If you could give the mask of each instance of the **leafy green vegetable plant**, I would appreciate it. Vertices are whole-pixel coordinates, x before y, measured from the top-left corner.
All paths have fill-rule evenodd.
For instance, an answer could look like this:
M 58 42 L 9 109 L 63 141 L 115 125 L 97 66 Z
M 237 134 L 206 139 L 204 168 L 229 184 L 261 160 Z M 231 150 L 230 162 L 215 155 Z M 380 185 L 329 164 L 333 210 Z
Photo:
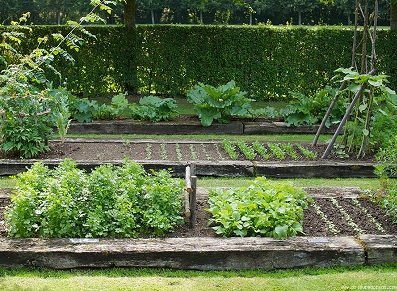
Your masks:
M 285 160 L 286 156 L 284 151 L 280 146 L 279 144 L 273 143 L 268 143 L 269 151 L 270 149 L 270 154 L 274 156 L 278 159 L 281 160 Z
M 297 146 L 300 151 L 306 158 L 311 159 L 315 159 L 317 158 L 317 154 L 309 149 L 306 148 L 299 144 L 297 144 Z
M 132 118 L 142 120 L 148 120 L 152 122 L 157 122 L 165 120 L 171 120 L 178 114 L 177 110 L 178 106 L 174 98 L 162 98 L 155 96 L 147 96 L 140 99 L 139 104 L 135 104 L 131 105 L 132 113 Z
M 281 143 L 280 146 L 281 150 L 282 148 L 286 154 L 292 158 L 292 159 L 297 160 L 299 159 L 299 157 L 292 144 L 288 143 Z
M 285 122 L 288 126 L 292 125 L 296 126 L 303 125 L 311 125 L 320 123 L 326 112 L 332 99 L 339 90 L 328 86 L 317 92 L 311 97 L 305 95 L 297 92 L 290 92 L 293 98 L 285 109 L 281 109 L 280 113 L 283 117 Z M 329 127 L 333 124 L 339 123 L 341 119 L 342 119 L 347 107 L 347 102 L 346 98 L 339 98 L 332 111 L 325 125 Z
M 236 144 L 239 149 L 248 160 L 254 160 L 256 156 L 256 153 L 254 149 L 245 142 L 243 141 L 237 141 Z
M 311 200 L 303 190 L 294 187 L 292 183 L 282 182 L 272 182 L 263 177 L 258 177 L 247 186 L 237 189 L 219 190 L 210 190 L 209 197 L 209 202 L 210 206 L 208 210 L 212 215 L 210 222 L 216 233 L 225 237 L 236 236 L 263 236 L 284 239 L 288 237 L 303 233 L 302 223 L 303 219 L 303 212 L 307 207 Z
M 258 141 L 254 141 L 252 145 L 254 150 L 265 160 L 268 160 L 270 157 L 266 148 Z
M 11 21 L 12 30 L 3 31 L 0 46 L 1 53 L 0 62 L 4 68 L 0 74 L 0 103 L 1 125 L 0 129 L 1 141 L 1 148 L 7 155 L 16 155 L 22 158 L 31 158 L 49 149 L 46 143 L 52 134 L 52 128 L 55 123 L 63 140 L 69 125 L 69 108 L 67 102 L 69 94 L 63 87 L 53 88 L 54 80 L 61 84 L 63 80 L 61 75 L 52 64 L 57 58 L 61 57 L 70 63 L 75 61 L 68 51 L 78 51 L 83 42 L 82 38 L 74 33 L 77 29 L 81 35 L 92 37 L 94 36 L 81 26 L 82 22 L 91 22 L 101 19 L 92 11 L 86 16 L 81 18 L 80 23 L 70 22 L 71 30 L 65 37 L 59 33 L 37 38 L 37 47 L 27 54 L 23 52 L 23 42 L 26 32 L 30 33 L 33 29 L 23 25 L 29 18 L 29 13 L 24 14 L 18 21 Z M 94 6 L 111 10 L 107 5 L 114 2 L 110 1 L 101 2 L 92 0 Z M 45 48 L 50 37 L 59 44 L 51 48 Z M 48 75 L 55 75 L 59 80 L 50 79 Z
M 238 158 L 238 154 L 235 147 L 231 142 L 227 140 L 223 140 L 222 142 L 222 146 L 225 151 L 230 157 L 233 160 L 237 160 Z
M 126 160 L 122 166 L 102 165 L 96 168 L 89 174 L 78 168 L 76 162 L 67 159 L 52 171 L 41 163 L 36 163 L 27 171 L 16 176 L 16 187 L 11 199 L 11 205 L 6 209 L 5 218 L 9 236 L 18 237 L 136 237 L 141 233 L 158 236 L 173 230 L 176 226 L 184 222 L 182 207 L 182 180 L 171 177 L 170 172 L 163 170 L 158 172 L 152 171 L 149 175 L 144 169 L 142 165 Z
M 245 98 L 246 92 L 241 92 L 239 87 L 236 86 L 233 80 L 216 88 L 210 85 L 207 85 L 200 83 L 187 93 L 187 100 L 194 105 L 195 110 L 199 117 L 203 126 L 210 126 L 214 121 L 218 121 L 220 123 L 229 123 L 232 117 L 252 117 L 252 112 L 251 99 Z

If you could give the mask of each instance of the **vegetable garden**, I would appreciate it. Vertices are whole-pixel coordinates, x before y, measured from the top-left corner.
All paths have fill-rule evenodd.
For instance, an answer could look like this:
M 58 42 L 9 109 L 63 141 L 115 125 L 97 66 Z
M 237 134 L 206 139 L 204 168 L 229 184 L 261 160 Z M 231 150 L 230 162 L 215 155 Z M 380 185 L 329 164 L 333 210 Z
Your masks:
M 286 93 L 282 87 L 284 71 L 273 73 L 280 78 L 276 83 L 255 88 L 259 84 L 245 80 L 237 73 L 209 80 L 204 76 L 201 81 L 193 82 L 197 78 L 188 78 L 186 68 L 180 67 L 180 75 L 190 79 L 172 83 L 172 75 L 163 74 L 169 78 L 161 84 L 159 73 L 135 64 L 140 80 L 140 102 L 130 103 L 128 93 L 117 93 L 107 102 L 101 103 L 91 98 L 74 96 L 70 86 L 55 65 L 63 61 L 75 62 L 74 54 L 83 48 L 83 36 L 96 39 L 90 31 L 76 22 L 68 35 L 54 33 L 50 42 L 48 37 L 38 37 L 38 48 L 25 55 L 21 44 L 26 34 L 32 33 L 32 28 L 22 25 L 28 15 L 23 16 L 12 30 L 4 30 L 1 49 L 5 52 L 0 80 L 1 146 L 3 160 L 32 161 L 30 169 L 16 175 L 16 186 L 4 212 L 4 225 L 10 238 L 137 238 L 168 235 L 186 222 L 183 210 L 188 206 L 197 208 L 193 197 L 184 198 L 185 187 L 182 180 L 172 176 L 172 169 L 144 169 L 143 161 L 175 161 L 180 163 L 234 161 L 248 162 L 254 179 L 249 184 L 238 189 L 209 190 L 205 211 L 211 215 L 207 222 L 216 235 L 225 236 L 286 238 L 305 235 L 304 220 L 305 211 L 323 222 L 333 236 L 341 232 L 324 210 L 326 205 L 331 206 L 357 235 L 386 233 L 395 234 L 395 229 L 381 221 L 372 210 L 381 206 L 385 215 L 395 222 L 397 215 L 396 184 L 394 180 L 397 165 L 396 144 L 396 123 L 397 93 L 388 87 L 388 75 L 375 74 L 376 56 L 375 47 L 377 14 L 375 5 L 375 22 L 371 31 L 368 13 L 363 15 L 364 29 L 359 42 L 364 53 L 358 66 L 358 46 L 354 45 L 351 68 L 336 68 L 333 79 L 323 70 L 314 70 L 333 85 L 324 86 L 323 82 L 316 83 L 317 90 L 303 88 L 298 81 L 291 85 L 290 100 L 282 111 L 272 107 L 255 108 L 254 104 L 259 95 L 271 92 L 285 101 Z M 235 120 L 252 120 L 261 119 L 282 121 L 285 128 L 320 124 L 314 143 L 264 142 L 258 139 L 248 140 L 230 137 L 207 142 L 155 142 L 124 139 L 113 156 L 118 165 L 106 162 L 100 152 L 90 151 L 103 164 L 86 171 L 66 154 L 67 134 L 72 122 L 89 123 L 95 120 L 116 120 L 121 119 L 150 124 L 173 121 L 178 114 L 177 99 L 165 96 L 169 94 L 178 95 L 183 91 L 201 125 L 209 128 L 215 124 L 227 124 Z M 276 164 L 281 162 L 324 161 L 330 153 L 342 163 L 352 156 L 359 161 L 368 160 L 374 164 L 375 172 L 383 181 L 383 188 L 370 194 L 371 200 L 360 201 L 357 197 L 348 202 L 332 197 L 322 200 L 314 199 L 302 189 L 290 183 L 272 181 L 257 175 L 257 164 L 272 161 Z M 339 126 L 321 157 L 318 153 L 318 138 L 323 127 Z M 365 230 L 351 216 L 365 215 L 374 227 Z M 52 154 L 58 158 L 58 164 L 53 168 L 44 164 Z M 93 13 L 81 20 L 91 22 L 97 18 Z M 52 41 L 60 43 L 50 49 L 44 46 Z M 349 213 L 347 205 L 355 206 L 355 215 Z M 366 63 L 367 51 L 371 51 L 371 64 Z M 149 41 L 153 36 L 147 30 L 144 40 Z M 241 89 L 234 77 L 243 84 L 247 91 Z M 367 39 L 371 40 L 372 49 L 366 47 Z M 149 70 L 144 74 L 139 75 L 139 70 Z M 64 86 L 57 86 L 58 81 L 65 82 Z M 356 18 L 355 41 L 358 30 Z M 288 31 L 293 35 L 302 31 Z M 55 140 L 55 129 L 60 140 Z M 276 56 L 268 56 L 267 60 L 272 60 Z M 79 87 L 73 80 L 71 86 Z

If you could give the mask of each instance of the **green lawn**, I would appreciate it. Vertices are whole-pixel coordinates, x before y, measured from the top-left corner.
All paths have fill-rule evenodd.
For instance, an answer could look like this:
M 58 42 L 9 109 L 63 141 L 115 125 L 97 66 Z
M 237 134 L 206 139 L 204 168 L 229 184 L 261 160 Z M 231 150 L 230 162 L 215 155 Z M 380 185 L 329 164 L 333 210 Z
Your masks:
M 309 268 L 293 270 L 263 271 L 184 271 L 164 269 L 122 269 L 57 271 L 30 269 L 20 269 L 10 270 L 0 269 L 0 290 L 119 290 L 190 290 L 242 290 L 246 291 L 253 290 L 358 290 L 367 289 L 376 290 L 381 289 L 392 290 L 397 289 L 397 264 L 381 266 L 319 269 Z

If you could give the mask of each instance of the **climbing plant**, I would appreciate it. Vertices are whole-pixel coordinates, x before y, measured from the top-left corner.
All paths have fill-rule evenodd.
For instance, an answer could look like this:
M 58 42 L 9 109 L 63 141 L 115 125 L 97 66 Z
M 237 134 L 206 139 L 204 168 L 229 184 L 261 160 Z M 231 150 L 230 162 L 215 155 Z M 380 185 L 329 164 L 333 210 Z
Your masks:
M 70 22 L 70 32 L 65 36 L 59 33 L 55 33 L 51 35 L 37 38 L 37 47 L 25 55 L 22 45 L 26 32 L 32 31 L 29 26 L 24 25 L 29 17 L 29 13 L 22 15 L 18 21 L 10 23 L 16 29 L 4 31 L 1 35 L 0 49 L 2 53 L 0 61 L 4 67 L 0 74 L 0 104 L 1 126 L 0 132 L 1 140 L 1 148 L 6 154 L 19 156 L 23 158 L 31 158 L 49 149 L 47 143 L 51 135 L 53 124 L 57 125 L 62 140 L 66 133 L 69 123 L 68 97 L 70 93 L 62 87 L 53 88 L 53 84 L 47 76 L 54 73 L 60 80 L 62 85 L 63 78 L 57 69 L 52 65 L 55 59 L 61 57 L 73 64 L 74 60 L 69 51 L 79 51 L 80 46 L 84 43 L 84 39 L 76 34 L 76 32 L 87 37 L 95 37 L 80 25 L 85 22 L 94 22 L 101 19 L 93 12 L 98 7 L 103 10 L 112 11 L 108 5 L 113 1 L 91 1 L 95 8 L 86 16 L 81 18 L 80 22 Z M 59 43 L 48 49 L 45 45 L 50 38 Z

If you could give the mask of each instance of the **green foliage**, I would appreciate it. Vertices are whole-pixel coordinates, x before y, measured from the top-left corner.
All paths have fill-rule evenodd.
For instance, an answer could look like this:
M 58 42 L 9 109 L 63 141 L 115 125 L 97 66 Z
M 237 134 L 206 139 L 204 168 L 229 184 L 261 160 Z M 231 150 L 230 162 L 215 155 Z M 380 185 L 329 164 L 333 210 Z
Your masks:
M 395 131 L 391 126 L 396 122 L 391 120 L 393 119 L 393 114 L 389 114 L 397 109 L 397 94 L 386 85 L 389 83 L 388 76 L 382 74 L 378 75 L 360 74 L 351 68 L 340 68 L 336 70 L 337 74 L 334 79 L 347 82 L 348 86 L 343 91 L 351 95 L 355 95 L 361 86 L 365 85 L 363 92 L 351 113 L 351 118 L 345 127 L 344 138 L 344 142 L 347 152 L 354 153 L 359 157 L 363 157 L 366 153 L 371 151 L 370 142 L 374 146 L 373 150 L 383 146 L 387 143 L 387 138 L 379 132 L 383 130 L 380 126 L 389 120 L 392 122 L 387 126 L 393 129 L 384 130 L 394 135 Z M 374 129 L 374 136 L 370 134 L 372 129 Z M 379 113 L 384 114 L 383 118 Z M 373 115 L 374 110 L 377 113 Z
M 393 223 L 397 223 L 397 183 L 395 179 L 397 176 L 397 135 L 391 139 L 387 147 L 383 148 L 376 154 L 376 158 L 378 162 L 375 168 L 375 174 L 379 176 L 382 182 L 381 196 L 377 197 L 380 203 L 387 211 L 391 215 L 393 219 Z
M 130 105 L 126 97 L 127 93 L 120 93 L 112 97 L 110 104 L 100 104 L 95 100 L 90 100 L 87 98 L 82 98 L 72 97 L 70 101 L 71 105 L 72 117 L 79 122 L 91 122 L 95 119 L 100 120 L 109 120 L 116 119 L 122 116 L 128 115 L 130 110 Z
M 248 145 L 245 141 L 237 141 L 236 144 L 239 149 L 248 160 L 254 160 L 256 156 L 256 153 L 252 146 Z
M 132 110 L 132 118 L 142 120 L 148 120 L 152 122 L 157 122 L 165 120 L 172 120 L 177 113 L 178 106 L 175 100 L 176 99 L 168 98 L 163 99 L 159 97 L 155 96 L 147 96 L 140 99 L 139 104 L 131 106 Z
M 338 90 L 327 86 L 323 89 L 315 93 L 312 98 L 301 93 L 291 92 L 290 93 L 293 98 L 285 109 L 280 110 L 280 114 L 283 116 L 287 126 L 294 125 L 294 126 L 319 124 L 322 120 L 333 98 L 338 92 Z M 343 117 L 347 107 L 346 99 L 341 97 L 340 97 L 331 112 L 329 117 L 326 122 L 326 127 L 329 127 L 333 124 L 339 123 Z
M 216 233 L 226 237 L 235 236 L 263 236 L 284 239 L 288 237 L 303 233 L 302 225 L 303 217 L 303 210 L 307 208 L 310 199 L 302 189 L 295 188 L 291 183 L 283 182 L 273 182 L 268 180 L 263 177 L 258 177 L 246 187 L 242 187 L 238 189 L 219 190 L 211 190 L 209 194 L 209 201 L 210 207 L 208 210 L 213 216 L 210 221 Z
M 280 160 L 284 160 L 286 157 L 286 155 L 284 151 L 280 146 L 280 144 L 274 143 L 268 143 L 269 151 L 270 149 L 270 154 Z
M 36 163 L 27 171 L 16 176 L 16 187 L 11 199 L 11 204 L 6 210 L 5 217 L 9 235 L 15 237 L 136 237 L 141 233 L 159 236 L 171 231 L 178 225 L 183 223 L 182 210 L 182 180 L 172 178 L 169 172 L 164 170 L 158 172 L 146 173 L 142 165 L 126 160 L 122 166 L 102 165 L 96 168 L 89 174 L 78 168 L 74 161 L 67 159 L 52 171 L 41 163 Z
M 351 63 L 351 48 L 345 45 L 351 43 L 353 31 L 346 28 L 328 26 L 318 27 L 242 26 L 138 25 L 134 37 L 124 27 L 111 25 L 103 26 L 91 25 L 85 28 L 98 39 L 88 38 L 79 51 L 71 51 L 70 55 L 74 60 L 74 66 L 60 58 L 55 59 L 54 65 L 63 76 L 67 76 L 67 89 L 75 93 L 91 94 L 96 93 L 125 91 L 125 84 L 147 94 L 153 91 L 170 96 L 184 96 L 189 89 L 199 82 L 212 85 L 223 84 L 233 79 L 251 97 L 257 99 L 286 99 L 289 91 L 300 92 L 306 95 L 310 95 L 327 84 L 334 73 L 335 68 L 344 67 Z M 394 88 L 397 83 L 397 75 L 393 73 L 397 65 L 397 60 L 393 57 L 397 43 L 396 31 L 382 30 L 377 33 L 378 42 L 383 44 L 377 47 L 378 67 L 379 71 L 390 75 L 390 81 Z M 37 47 L 36 39 L 55 33 L 66 35 L 69 31 L 69 26 L 34 26 L 25 45 L 27 50 L 32 50 Z M 55 75 L 51 80 L 56 87 L 61 83 Z M 51 46 L 54 42 L 49 38 L 43 47 Z M 1 30 L 9 32 L 12 28 L 0 26 Z M 139 47 L 134 46 L 134 42 L 139 43 Z
M 227 140 L 223 140 L 222 143 L 222 147 L 225 151 L 230 157 L 233 160 L 237 160 L 238 158 L 238 153 L 236 151 L 235 145 L 229 141 Z
M 68 91 L 60 85 L 65 85 L 60 73 L 54 66 L 54 62 L 60 58 L 64 61 L 74 63 L 75 59 L 68 51 L 78 51 L 83 42 L 82 37 L 75 34 L 78 30 L 82 35 L 94 36 L 75 22 L 65 38 L 61 33 L 50 33 L 51 37 L 47 35 L 34 36 L 32 28 L 23 25 L 28 19 L 30 13 L 26 13 L 17 22 L 11 21 L 11 30 L 1 30 L 1 37 L 0 50 L 2 55 L 0 61 L 3 68 L 0 74 L 0 111 L 2 116 L 1 135 L 1 148 L 7 155 L 18 155 L 22 158 L 32 158 L 48 149 L 47 142 L 52 133 L 52 126 L 56 124 L 62 141 L 65 137 L 69 124 Z M 22 42 L 34 41 L 30 48 L 26 52 L 26 44 Z M 31 40 L 24 36 L 27 31 Z M 88 16 L 94 17 L 92 10 Z M 52 41 L 52 46 L 46 44 Z
M 268 160 L 270 157 L 266 148 L 258 141 L 254 141 L 252 145 L 254 150 L 262 157 L 265 159 L 263 160 Z
M 229 123 L 231 117 L 247 117 L 252 116 L 251 113 L 252 109 L 251 104 L 252 100 L 245 97 L 246 93 L 241 91 L 239 87 L 236 87 L 235 83 L 233 80 L 216 88 L 210 85 L 205 85 L 200 83 L 187 93 L 187 100 L 194 105 L 195 110 L 199 117 L 203 126 L 210 126 L 214 121 L 218 121 L 220 123 Z

